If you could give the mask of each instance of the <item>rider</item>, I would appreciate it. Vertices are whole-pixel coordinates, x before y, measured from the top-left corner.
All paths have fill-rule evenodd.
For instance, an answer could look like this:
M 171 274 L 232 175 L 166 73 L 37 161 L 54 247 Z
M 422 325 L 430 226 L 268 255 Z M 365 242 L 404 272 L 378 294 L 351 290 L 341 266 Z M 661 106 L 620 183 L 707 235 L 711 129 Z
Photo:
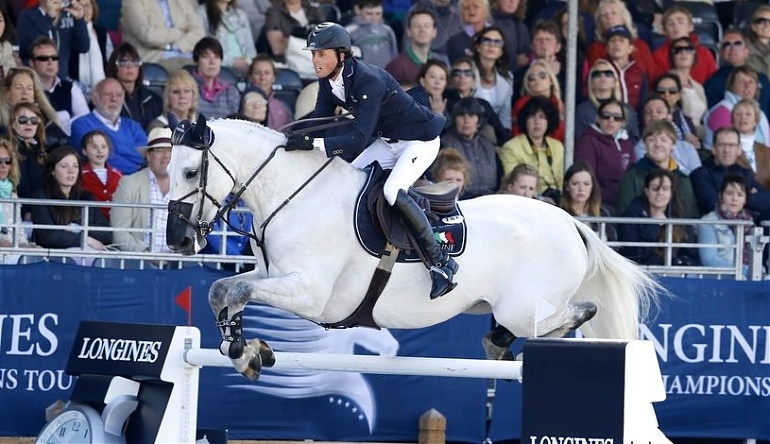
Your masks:
M 431 300 L 442 296 L 454 288 L 453 277 L 459 266 L 439 246 L 425 214 L 406 191 L 433 162 L 439 150 L 439 135 L 444 127 L 446 118 L 421 105 L 405 92 L 391 75 L 379 68 L 359 61 L 351 56 L 351 39 L 347 31 L 338 24 L 326 22 L 316 26 L 307 38 L 307 50 L 312 51 L 312 62 L 320 81 L 316 106 L 309 118 L 331 116 L 339 105 L 356 116 L 344 135 L 315 139 L 303 134 L 289 134 L 286 146 L 286 151 L 319 149 L 329 156 L 339 156 L 352 162 L 353 167 L 363 168 L 376 160 L 383 168 L 392 170 L 383 188 L 385 198 L 416 239 L 432 265 L 429 270 L 432 279 Z

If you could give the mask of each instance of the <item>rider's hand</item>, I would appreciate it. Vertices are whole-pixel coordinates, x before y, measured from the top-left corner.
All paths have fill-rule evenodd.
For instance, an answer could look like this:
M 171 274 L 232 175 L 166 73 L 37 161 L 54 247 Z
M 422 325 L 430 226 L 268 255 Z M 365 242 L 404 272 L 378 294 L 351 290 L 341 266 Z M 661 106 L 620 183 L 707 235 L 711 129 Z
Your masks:
M 313 138 L 307 135 L 293 133 L 288 136 L 285 146 L 285 151 L 304 150 L 314 150 Z

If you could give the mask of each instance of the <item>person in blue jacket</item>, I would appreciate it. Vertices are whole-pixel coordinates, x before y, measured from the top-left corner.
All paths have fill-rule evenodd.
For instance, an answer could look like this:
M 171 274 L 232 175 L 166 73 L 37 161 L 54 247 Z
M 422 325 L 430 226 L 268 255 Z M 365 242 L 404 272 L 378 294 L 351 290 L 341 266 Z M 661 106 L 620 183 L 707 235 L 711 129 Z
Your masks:
M 330 156 L 339 156 L 351 162 L 354 167 L 363 168 L 376 160 L 384 169 L 393 169 L 383 188 L 385 198 L 415 237 L 431 263 L 429 271 L 432 279 L 431 300 L 440 297 L 452 290 L 457 285 L 452 280 L 459 267 L 437 244 L 430 225 L 424 213 L 406 191 L 430 166 L 437 155 L 440 143 L 439 136 L 445 125 L 446 119 L 420 104 L 405 92 L 391 75 L 382 69 L 354 59 L 351 55 L 351 38 L 345 29 L 337 24 L 325 22 L 316 26 L 308 36 L 306 49 L 312 51 L 312 63 L 320 80 L 316 106 L 308 118 L 332 116 L 336 107 L 342 107 L 356 117 L 343 134 L 319 138 L 303 134 L 290 134 L 285 147 L 287 151 L 320 149 Z

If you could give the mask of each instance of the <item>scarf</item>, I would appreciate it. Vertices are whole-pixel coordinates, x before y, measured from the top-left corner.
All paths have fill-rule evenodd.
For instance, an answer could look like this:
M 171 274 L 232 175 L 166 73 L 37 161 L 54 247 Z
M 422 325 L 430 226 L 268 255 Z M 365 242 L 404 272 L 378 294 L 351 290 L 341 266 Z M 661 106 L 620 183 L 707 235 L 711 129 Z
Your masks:
M 729 212 L 724 206 L 717 204 L 716 212 L 719 217 L 724 220 L 746 220 L 753 221 L 753 217 L 745 208 L 736 214 Z M 751 257 L 751 250 L 744 245 L 742 263 L 745 265 L 749 264 L 749 261 Z M 748 225 L 743 227 L 745 239 L 747 241 L 753 230 L 753 225 Z
M 226 81 L 220 81 L 219 77 L 215 77 L 210 88 L 207 85 L 205 79 L 197 72 L 193 75 L 197 78 L 203 80 L 203 82 L 200 93 L 201 98 L 212 103 L 218 95 L 229 87 L 229 83 Z
M 8 199 L 12 197 L 13 188 L 13 184 L 10 180 L 6 178 L 7 179 L 0 179 L 0 198 Z M 0 209 L 0 223 L 5 223 L 6 221 L 5 213 L 1 207 Z M 3 230 L 7 230 L 5 227 Z

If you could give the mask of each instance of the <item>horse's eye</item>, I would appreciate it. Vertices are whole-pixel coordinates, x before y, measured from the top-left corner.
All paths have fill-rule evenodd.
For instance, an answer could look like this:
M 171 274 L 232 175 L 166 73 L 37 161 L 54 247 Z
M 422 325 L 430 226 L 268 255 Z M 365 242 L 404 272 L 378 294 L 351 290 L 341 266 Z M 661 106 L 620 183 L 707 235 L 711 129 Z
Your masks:
M 186 180 L 190 180 L 194 179 L 197 175 L 198 174 L 198 170 L 196 169 L 194 170 L 187 170 L 185 173 L 185 178 Z

